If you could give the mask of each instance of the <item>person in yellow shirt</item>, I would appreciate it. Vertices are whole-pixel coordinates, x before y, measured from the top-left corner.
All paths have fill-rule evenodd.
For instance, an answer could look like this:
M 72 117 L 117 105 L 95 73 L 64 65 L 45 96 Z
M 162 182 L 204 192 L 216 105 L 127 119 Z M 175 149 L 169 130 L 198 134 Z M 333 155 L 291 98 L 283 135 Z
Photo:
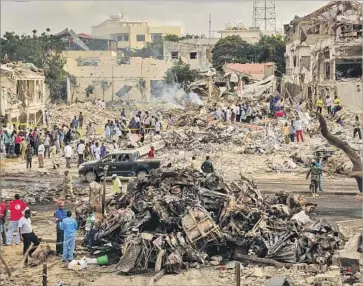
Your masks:
M 333 101 L 333 116 L 335 116 L 336 112 L 340 111 L 341 109 L 340 104 L 340 100 L 336 94 Z
M 316 106 L 317 112 L 322 113 L 323 101 L 321 97 L 319 97 L 316 101 Z
M 284 137 L 285 144 L 289 144 L 290 142 L 290 127 L 287 122 L 286 122 L 282 128 L 282 132 Z

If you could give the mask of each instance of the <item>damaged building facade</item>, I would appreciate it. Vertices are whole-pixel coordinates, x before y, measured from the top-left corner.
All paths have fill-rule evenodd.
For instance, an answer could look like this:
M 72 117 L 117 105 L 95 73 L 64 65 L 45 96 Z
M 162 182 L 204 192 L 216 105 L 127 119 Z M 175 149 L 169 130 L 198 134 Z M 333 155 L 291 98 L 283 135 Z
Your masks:
M 67 100 L 71 102 L 77 99 L 83 101 L 90 99 L 98 98 L 107 102 L 115 100 L 148 100 L 152 95 L 152 86 L 157 85 L 164 81 L 165 72 L 173 65 L 171 61 L 160 60 L 149 58 L 132 57 L 125 61 L 120 61 L 117 56 L 117 52 L 111 51 L 68 51 L 63 53 L 67 61 L 65 66 L 65 70 L 74 77 L 74 82 L 69 84 Z
M 1 108 L 1 112 L 0 116 L 5 123 L 19 123 L 24 125 L 28 124 L 32 124 L 36 125 L 45 123 L 43 116 L 45 108 L 46 91 L 44 71 L 35 67 L 33 64 L 27 63 L 9 63 L 1 65 L 0 74 L 1 96 L 1 100 L 0 104 Z
M 212 55 L 212 51 L 215 45 L 219 39 L 195 38 L 197 39 L 190 39 L 182 40 L 178 42 L 164 41 L 163 47 L 164 53 L 164 60 L 176 61 L 180 60 L 184 63 L 188 64 L 192 69 L 201 70 L 207 70 L 211 65 Z
M 284 26 L 287 41 L 285 57 L 286 61 L 286 74 L 283 81 L 283 92 L 285 97 L 307 100 L 311 106 L 318 97 L 339 95 L 342 105 L 352 108 L 363 109 L 361 94 L 362 62 L 362 4 L 352 1 L 335 1 L 328 4 L 308 15 L 301 18 L 296 16 L 290 24 Z

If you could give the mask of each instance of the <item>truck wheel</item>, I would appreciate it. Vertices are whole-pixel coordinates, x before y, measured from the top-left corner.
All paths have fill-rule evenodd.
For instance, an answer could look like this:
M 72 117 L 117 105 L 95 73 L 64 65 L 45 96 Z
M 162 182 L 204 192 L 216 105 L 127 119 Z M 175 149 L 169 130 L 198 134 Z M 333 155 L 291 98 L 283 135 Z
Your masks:
M 90 171 L 86 173 L 85 176 L 86 181 L 89 183 L 96 181 L 97 177 L 95 173 L 92 171 Z
M 139 178 L 143 178 L 143 177 L 147 176 L 147 172 L 145 171 L 141 171 L 137 173 L 137 177 Z

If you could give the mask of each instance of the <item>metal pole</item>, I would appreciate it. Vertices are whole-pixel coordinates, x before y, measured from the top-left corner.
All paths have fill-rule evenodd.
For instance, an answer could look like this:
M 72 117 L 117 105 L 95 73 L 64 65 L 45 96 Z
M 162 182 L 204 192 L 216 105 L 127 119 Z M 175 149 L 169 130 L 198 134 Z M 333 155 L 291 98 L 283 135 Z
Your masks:
M 240 286 L 240 263 L 238 262 L 236 262 L 235 267 L 235 275 L 236 285 L 239 286 Z
M 114 101 L 114 69 L 113 71 L 114 67 L 112 64 L 112 101 Z
M 43 286 L 47 286 L 47 263 L 43 263 L 43 269 L 42 284 Z
M 108 166 L 105 166 L 104 169 L 104 177 L 103 186 L 102 203 L 102 215 L 105 215 L 105 204 L 106 188 L 106 181 Z

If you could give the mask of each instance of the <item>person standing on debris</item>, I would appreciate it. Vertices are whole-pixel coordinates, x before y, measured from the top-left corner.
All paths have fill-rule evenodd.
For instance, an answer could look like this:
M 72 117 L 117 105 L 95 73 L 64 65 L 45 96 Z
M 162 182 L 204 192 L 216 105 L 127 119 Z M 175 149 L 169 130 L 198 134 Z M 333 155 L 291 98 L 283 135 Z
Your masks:
M 122 193 L 122 184 L 120 180 L 115 173 L 114 175 L 113 173 L 112 177 L 113 189 L 114 193 Z
M 80 112 L 79 115 L 78 119 L 79 123 L 79 128 L 81 129 L 83 126 L 83 122 L 84 118 L 82 112 Z
M 332 113 L 332 100 L 328 94 L 326 97 L 325 103 L 326 102 L 327 111 L 328 115 L 331 115 Z
M 90 247 L 90 242 L 91 236 L 90 238 L 90 233 L 92 229 L 96 219 L 96 216 L 95 211 L 93 207 L 90 207 L 89 212 L 89 214 L 86 220 L 85 229 L 86 234 L 85 232 L 84 243 L 88 246 L 86 247 Z
M 293 120 L 291 120 L 290 129 L 290 141 L 293 142 L 295 141 L 296 132 L 295 128 L 295 124 Z
M 31 212 L 28 208 L 26 211 L 25 209 L 24 215 L 19 221 L 18 225 L 19 231 L 20 234 L 21 232 L 21 240 L 23 243 L 23 255 L 26 253 L 31 244 L 32 243 L 33 243 L 33 247 L 32 248 L 29 252 L 29 257 L 32 257 L 32 255 L 39 245 L 40 241 L 33 231 L 30 218 L 31 216 Z M 25 261 L 26 263 L 27 261 L 27 257 Z
M 334 97 L 333 104 L 333 108 L 332 112 L 333 116 L 335 116 L 337 112 L 341 110 L 340 101 L 340 100 L 336 94 Z
M 45 147 L 44 157 L 49 159 L 50 157 L 50 135 L 48 130 L 45 135 L 44 142 L 44 149 Z
M 78 224 L 76 220 L 72 217 L 72 213 L 71 211 L 67 211 L 67 216 L 60 224 L 60 229 L 64 231 L 64 239 L 63 248 L 62 263 L 66 263 L 67 260 L 72 262 L 73 258 L 73 255 L 75 247 L 76 233 L 78 228 Z
M 304 141 L 303 136 L 303 132 L 302 123 L 300 119 L 301 118 L 297 118 L 297 119 L 294 124 L 294 125 L 296 132 L 296 136 L 297 142 L 299 142 L 299 138 L 303 143 Z
M 7 212 L 7 207 L 4 199 L 2 198 L 0 198 L 0 231 L 2 239 L 2 242 L 5 247 L 6 243 L 6 236 L 5 223 Z
M 30 144 L 28 144 L 26 149 L 25 152 L 26 164 L 26 168 L 30 170 L 32 167 L 32 161 L 33 153 L 33 149 Z
M 122 121 L 123 116 L 125 119 L 126 117 L 126 115 L 125 108 L 122 108 L 120 116 Z
M 107 149 L 104 143 L 103 142 L 100 148 L 100 157 L 102 158 L 106 156 L 107 154 Z
M 148 153 L 147 158 L 148 159 L 154 159 L 155 153 L 154 145 L 153 147 L 152 145 Z
M 361 121 L 360 121 L 358 116 L 356 116 L 355 119 L 354 125 L 353 138 L 357 137 L 356 136 L 357 133 L 359 137 L 359 139 L 362 139 L 361 130 L 362 124 L 361 126 Z
M 201 169 L 203 172 L 209 174 L 207 173 L 212 173 L 214 172 L 214 168 L 209 156 L 206 156 L 206 160 L 203 163 L 201 167 Z
M 321 97 L 318 97 L 316 101 L 316 106 L 317 112 L 321 113 L 320 114 L 322 113 L 323 101 Z
M 87 126 L 87 132 L 86 130 L 87 134 L 87 137 L 93 137 L 95 133 L 95 131 L 93 127 L 91 121 Z
M 72 183 L 72 177 L 69 171 L 67 169 L 64 173 L 64 179 L 61 185 L 61 188 L 63 191 L 62 197 L 66 198 L 68 197 L 72 199 L 76 198 L 75 197 L 73 192 Z
M 23 211 L 28 209 L 28 207 L 26 203 L 20 199 L 20 195 L 16 193 L 15 198 L 15 200 L 11 201 L 9 205 L 10 217 L 10 221 L 8 226 L 7 241 L 7 246 L 11 246 L 13 239 L 13 234 L 16 230 L 17 234 L 15 238 L 15 243 L 17 246 L 20 242 L 20 234 L 18 231 L 18 224 L 23 215 L 22 213 Z
M 5 151 L 7 155 L 9 154 L 10 142 L 10 140 L 11 136 L 7 130 L 4 130 L 4 139 L 5 147 Z
M 319 190 L 320 192 L 324 191 L 322 189 L 322 175 L 323 169 L 321 161 L 322 160 L 318 158 L 315 162 L 316 167 L 318 168 L 319 174 Z
M 307 180 L 310 175 L 311 177 L 310 189 L 312 192 L 314 197 L 318 196 L 317 191 L 317 190 L 319 186 L 319 170 L 316 164 L 316 160 L 312 160 L 311 166 L 309 171 L 306 177 Z
M 69 144 L 69 142 L 67 142 L 65 147 L 64 150 L 64 154 L 66 161 L 66 168 L 71 168 L 71 162 L 72 152 L 72 148 Z
M 77 167 L 79 167 L 82 163 L 83 165 L 84 159 L 84 153 L 85 145 L 83 140 L 80 140 L 80 142 L 77 147 L 78 160 L 78 164 Z
M 43 142 L 40 142 L 38 149 L 38 160 L 39 168 L 44 168 L 44 156 L 45 148 Z
M 95 160 L 100 160 L 101 158 L 101 148 L 99 147 L 99 143 L 97 142 L 95 143 L 94 154 Z
M 22 136 L 21 138 L 20 132 L 16 135 L 15 142 L 15 153 L 18 157 L 20 154 L 20 147 L 22 140 Z
M 56 220 L 56 254 L 58 255 L 62 255 L 63 253 L 64 232 L 60 227 L 61 222 L 67 217 L 66 212 L 64 209 L 64 202 L 59 200 L 58 202 L 57 200 L 58 208 L 54 214 L 54 216 Z
M 158 118 L 156 118 L 155 123 L 155 134 L 160 135 L 161 131 L 161 124 Z
M 77 120 L 77 116 L 74 116 L 74 117 L 71 123 L 71 128 L 78 129 L 79 121 Z
M 10 155 L 14 154 L 15 150 L 15 146 L 16 132 L 14 129 L 10 137 L 9 146 L 9 155 Z
M 195 169 L 193 170 L 198 170 L 198 164 L 196 160 L 196 157 L 194 156 L 192 156 L 191 164 L 191 168 Z
M 32 131 L 33 147 L 34 151 L 34 155 L 38 155 L 39 140 L 40 140 L 38 132 L 36 126 L 33 132 Z
M 56 155 L 56 147 L 54 143 L 53 143 L 51 147 L 50 148 L 50 156 L 52 164 L 53 169 L 57 169 L 59 166 L 58 162 L 57 164 Z
M 289 144 L 290 140 L 290 127 L 287 122 L 286 122 L 282 128 L 282 132 L 284 137 L 285 144 Z
M 20 146 L 20 149 L 22 161 L 25 161 L 26 159 L 26 150 L 28 145 L 27 141 L 23 138 Z
M 110 124 L 108 123 L 106 123 L 105 128 L 105 136 L 107 140 L 110 140 L 111 138 L 111 131 Z

